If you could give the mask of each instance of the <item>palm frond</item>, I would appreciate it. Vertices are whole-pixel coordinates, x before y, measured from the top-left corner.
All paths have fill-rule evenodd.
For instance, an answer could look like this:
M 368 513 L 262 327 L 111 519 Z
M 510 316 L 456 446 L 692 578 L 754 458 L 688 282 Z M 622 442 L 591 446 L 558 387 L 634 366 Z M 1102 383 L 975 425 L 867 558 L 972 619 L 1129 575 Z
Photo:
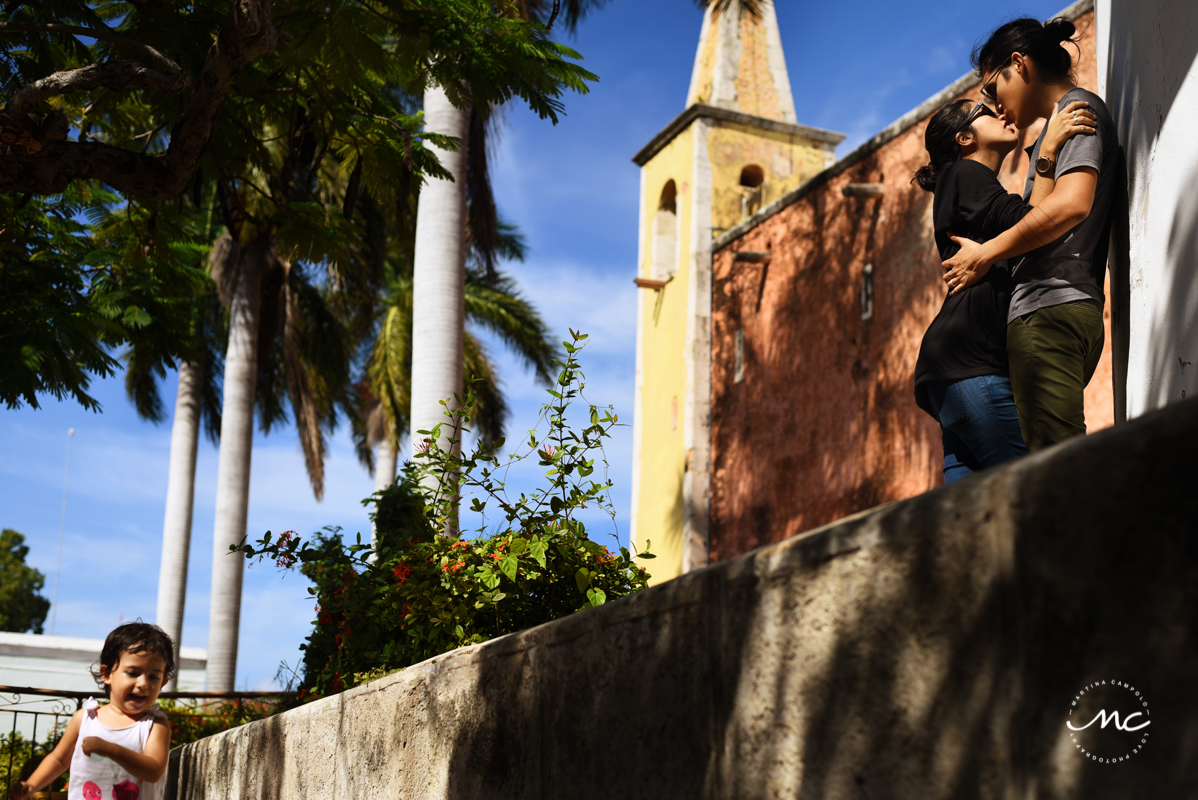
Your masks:
M 607 4 L 610 0 L 560 0 L 557 20 L 571 33 L 576 32 L 579 22 L 589 13 L 598 10 Z M 516 0 L 517 11 L 523 18 L 537 21 L 543 24 L 549 24 L 554 10 L 555 4 L 554 0 Z
M 769 0 L 696 0 L 697 4 L 703 9 L 711 8 L 713 17 L 717 17 L 729 9 L 737 8 L 742 17 L 747 16 L 755 20 L 759 20 L 763 17 L 765 3 Z
M 166 420 L 167 416 L 159 388 L 160 379 L 166 377 L 162 362 L 139 348 L 129 348 L 123 356 L 126 367 L 125 378 L 126 394 L 133 403 L 138 416 L 159 425 Z
M 465 310 L 468 321 L 488 329 L 502 339 L 512 352 L 522 360 L 526 367 L 533 370 L 538 381 L 546 385 L 552 382 L 556 369 L 555 361 L 559 356 L 559 349 L 554 341 L 546 324 L 532 304 L 522 297 L 511 278 L 499 272 L 494 282 L 487 282 L 477 271 L 468 271 L 465 288 Z
M 474 430 L 481 438 L 485 444 L 489 445 L 504 437 L 505 427 L 510 411 L 503 394 L 494 366 L 481 342 L 467 330 L 463 339 L 463 384 L 476 395 Z
M 470 112 L 466 158 L 467 162 L 466 178 L 468 246 L 482 266 L 484 275 L 490 280 L 495 278 L 499 244 L 499 220 L 489 172 L 490 142 L 493 138 L 491 129 L 494 116 L 474 105 Z
M 283 290 L 285 315 L 282 339 L 283 343 L 282 352 L 288 391 L 296 426 L 305 460 L 305 464 L 315 497 L 319 502 L 323 497 L 324 463 L 326 451 L 324 436 L 321 424 L 321 415 L 303 356 L 300 311 L 290 281 L 285 281 Z
M 378 438 L 369 440 L 369 446 L 374 447 L 385 436 L 390 437 L 392 446 L 398 449 L 402 437 L 407 433 L 410 408 L 411 371 L 412 303 L 410 279 L 400 279 L 393 287 L 390 304 L 385 311 L 367 365 L 367 384 L 381 411 L 382 419 L 376 430 Z

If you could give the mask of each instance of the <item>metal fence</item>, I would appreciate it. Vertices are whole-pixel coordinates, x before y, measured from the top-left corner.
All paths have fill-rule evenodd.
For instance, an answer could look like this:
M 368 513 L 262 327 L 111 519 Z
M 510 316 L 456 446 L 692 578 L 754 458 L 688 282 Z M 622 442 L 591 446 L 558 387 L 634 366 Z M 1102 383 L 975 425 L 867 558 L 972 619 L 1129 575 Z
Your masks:
M 5 767 L 2 798 L 8 798 L 9 787 L 22 777 L 13 773 L 14 763 L 49 753 L 61 737 L 68 721 L 87 698 L 101 695 L 99 691 L 70 691 L 0 685 L 0 767 Z M 161 692 L 158 698 L 190 705 L 193 717 L 216 716 L 206 709 L 215 708 L 219 701 L 233 701 L 236 715 L 241 716 L 244 701 L 290 698 L 296 696 L 289 692 Z M 227 716 L 229 708 L 225 705 L 223 710 Z M 23 753 L 28 748 L 28 757 Z

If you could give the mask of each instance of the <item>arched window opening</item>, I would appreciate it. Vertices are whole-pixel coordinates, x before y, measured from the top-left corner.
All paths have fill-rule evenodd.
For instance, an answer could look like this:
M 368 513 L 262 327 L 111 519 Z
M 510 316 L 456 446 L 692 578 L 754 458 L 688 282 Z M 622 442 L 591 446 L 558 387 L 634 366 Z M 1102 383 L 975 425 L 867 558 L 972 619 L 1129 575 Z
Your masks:
M 751 164 L 744 167 L 740 175 L 742 221 L 758 211 L 763 206 L 765 175 L 764 169 L 760 166 Z
M 756 165 L 748 165 L 742 169 L 740 180 L 740 186 L 754 189 L 759 187 L 764 183 L 765 177 L 763 168 Z
M 675 181 L 670 179 L 663 188 L 659 204 L 659 210 L 665 210 L 676 214 L 676 186 Z
M 672 277 L 676 269 L 678 244 L 677 201 L 677 188 L 674 180 L 669 180 L 663 188 L 654 224 L 651 279 L 665 281 Z

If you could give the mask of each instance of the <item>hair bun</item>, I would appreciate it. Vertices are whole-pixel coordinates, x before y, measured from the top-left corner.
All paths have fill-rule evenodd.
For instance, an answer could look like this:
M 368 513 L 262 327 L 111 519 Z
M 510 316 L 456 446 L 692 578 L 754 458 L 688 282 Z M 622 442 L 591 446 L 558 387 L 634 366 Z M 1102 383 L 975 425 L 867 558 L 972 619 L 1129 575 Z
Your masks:
M 1058 17 L 1049 21 L 1044 24 L 1044 33 L 1052 42 L 1059 43 L 1072 40 L 1076 31 L 1075 24 L 1070 19 L 1063 17 Z
M 912 182 L 915 183 L 922 189 L 929 192 L 934 192 L 939 174 L 940 170 L 938 166 L 932 163 L 928 163 L 916 171 L 912 178 Z

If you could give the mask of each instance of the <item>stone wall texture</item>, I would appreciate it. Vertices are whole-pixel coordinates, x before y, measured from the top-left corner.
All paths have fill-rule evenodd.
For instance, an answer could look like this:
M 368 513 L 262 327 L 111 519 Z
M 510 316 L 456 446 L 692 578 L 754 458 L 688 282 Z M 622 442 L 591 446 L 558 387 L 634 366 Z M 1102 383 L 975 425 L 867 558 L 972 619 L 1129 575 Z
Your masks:
M 940 428 L 913 400 L 913 370 L 924 333 L 946 296 L 931 220 L 932 196 L 911 183 L 912 174 L 928 160 L 923 138 L 927 120 L 946 102 L 959 97 L 978 98 L 976 77 L 967 76 L 747 223 L 720 237 L 714 246 L 712 298 L 710 564 L 883 503 L 911 497 L 943 483 Z M 1091 432 L 1110 426 L 1114 419 L 1113 382 L 1109 344 L 1086 394 L 1086 421 Z M 1068 10 L 1078 28 L 1077 81 L 1090 90 L 1097 90 L 1094 12 L 1081 2 Z M 1033 143 L 1041 128 L 1037 125 L 1023 132 L 1021 144 L 999 169 L 1007 190 L 1022 194 L 1029 161 L 1021 146 Z M 874 291 L 873 315 L 863 320 L 860 297 L 867 265 L 871 268 Z M 883 184 L 882 197 L 844 196 L 847 184 Z M 771 254 L 769 262 L 736 260 L 742 251 Z M 743 370 L 738 370 L 738 348 L 743 354 Z
M 702 569 L 597 609 L 431 660 L 379 681 L 173 751 L 167 794 L 181 800 L 361 798 L 603 798 L 887 798 L 921 800 L 944 798 L 1198 798 L 1198 598 L 1198 402 L 1190 400 L 1009 465 Z M 1084 687 L 1101 680 L 1128 682 L 1148 703 L 1150 726 L 1137 734 L 1104 730 L 1123 751 L 1146 739 L 1143 749 L 1118 764 L 1094 763 L 1077 751 L 1065 725 L 1074 696 Z

